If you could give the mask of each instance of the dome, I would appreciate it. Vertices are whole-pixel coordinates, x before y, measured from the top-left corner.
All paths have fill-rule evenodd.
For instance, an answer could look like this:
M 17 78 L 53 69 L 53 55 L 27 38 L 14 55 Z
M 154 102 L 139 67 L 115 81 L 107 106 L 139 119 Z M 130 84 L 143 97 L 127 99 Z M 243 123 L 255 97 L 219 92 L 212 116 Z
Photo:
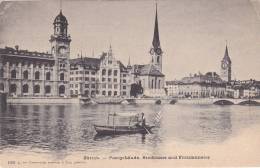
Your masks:
M 62 13 L 62 12 L 61 10 L 58 16 L 57 15 L 54 21 L 54 24 L 59 23 L 69 24 L 68 23 L 66 18 Z

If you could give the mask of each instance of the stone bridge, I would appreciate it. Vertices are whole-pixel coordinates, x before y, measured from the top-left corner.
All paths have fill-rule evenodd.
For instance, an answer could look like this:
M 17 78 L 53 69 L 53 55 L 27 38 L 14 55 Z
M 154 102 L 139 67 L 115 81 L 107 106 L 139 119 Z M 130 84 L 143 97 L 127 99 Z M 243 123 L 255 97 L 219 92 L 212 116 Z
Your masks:
M 237 99 L 221 98 L 214 98 L 213 100 L 213 104 L 220 105 L 230 105 L 234 104 L 239 105 L 260 105 L 260 99 Z

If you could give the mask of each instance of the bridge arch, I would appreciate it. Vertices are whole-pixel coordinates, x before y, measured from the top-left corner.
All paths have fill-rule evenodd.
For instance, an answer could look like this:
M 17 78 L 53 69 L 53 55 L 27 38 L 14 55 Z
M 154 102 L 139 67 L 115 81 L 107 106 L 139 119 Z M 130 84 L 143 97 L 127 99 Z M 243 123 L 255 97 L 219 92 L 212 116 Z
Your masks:
M 233 102 L 229 100 L 220 100 L 216 101 L 212 104 L 219 105 L 234 105 L 234 102 Z
M 260 103 L 256 101 L 252 100 L 245 100 L 247 101 L 243 101 L 237 104 L 241 105 L 260 105 Z

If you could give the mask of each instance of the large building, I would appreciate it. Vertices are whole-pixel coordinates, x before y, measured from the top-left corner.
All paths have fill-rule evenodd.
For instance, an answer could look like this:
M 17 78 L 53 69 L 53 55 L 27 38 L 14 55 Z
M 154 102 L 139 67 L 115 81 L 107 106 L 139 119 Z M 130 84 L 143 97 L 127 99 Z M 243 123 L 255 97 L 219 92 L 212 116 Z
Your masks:
M 48 96 L 57 97 L 65 97 L 69 96 L 69 67 L 70 45 L 71 40 L 68 34 L 68 24 L 67 20 L 60 10 L 59 15 L 55 19 L 53 24 L 54 26 L 54 34 L 50 37 L 51 49 L 51 53 L 31 52 L 33 51 L 21 50 L 17 45 L 15 48 L 7 47 L 0 49 L 0 90 L 6 92 L 11 96 L 18 97 L 26 96 L 31 97 L 44 97 Z
M 204 75 L 200 73 L 198 74 L 190 75 L 189 77 L 185 77 L 178 81 L 167 81 L 166 84 L 167 92 L 168 96 L 183 98 L 197 98 L 218 97 L 222 97 L 226 96 L 226 83 L 221 79 L 219 75 L 214 72 L 209 72 Z
M 99 58 L 84 57 L 80 56 L 80 58 L 72 59 L 70 61 L 70 89 L 71 95 L 75 97 L 79 96 L 94 97 L 101 97 L 99 96 L 108 97 L 119 97 L 117 96 L 125 97 L 129 96 L 130 90 L 129 77 L 127 69 L 120 61 L 116 59 L 113 53 L 111 45 L 108 52 L 103 52 Z

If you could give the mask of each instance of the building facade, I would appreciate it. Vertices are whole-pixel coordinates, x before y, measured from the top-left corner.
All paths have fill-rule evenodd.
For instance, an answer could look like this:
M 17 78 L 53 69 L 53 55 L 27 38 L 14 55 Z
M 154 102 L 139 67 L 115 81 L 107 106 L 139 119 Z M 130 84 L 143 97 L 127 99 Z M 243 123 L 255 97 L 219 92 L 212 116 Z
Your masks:
M 55 19 L 53 24 L 54 26 L 54 33 L 51 37 L 50 42 L 52 47 L 51 49 L 51 53 L 34 52 L 26 50 L 21 50 L 17 45 L 15 48 L 7 47 L 0 49 L 0 90 L 6 92 L 9 96 L 20 97 L 26 96 L 31 97 L 43 97 L 47 96 L 56 97 L 69 97 L 69 62 L 68 62 L 70 54 L 70 43 L 71 39 L 67 32 L 68 25 L 67 20 L 61 11 Z
M 102 53 L 99 58 L 83 57 L 75 59 L 70 59 L 70 90 L 71 94 L 75 97 L 81 96 L 90 97 L 128 97 L 130 92 L 129 77 L 127 69 L 122 63 L 115 58 L 111 46 L 107 52 Z
M 209 72 L 204 75 L 199 73 L 200 74 L 195 74 L 188 77 L 185 77 L 178 81 L 167 81 L 166 83 L 167 95 L 172 97 L 187 98 L 203 98 L 216 97 L 221 98 L 226 96 L 226 83 L 221 79 L 219 75 L 214 72 Z

